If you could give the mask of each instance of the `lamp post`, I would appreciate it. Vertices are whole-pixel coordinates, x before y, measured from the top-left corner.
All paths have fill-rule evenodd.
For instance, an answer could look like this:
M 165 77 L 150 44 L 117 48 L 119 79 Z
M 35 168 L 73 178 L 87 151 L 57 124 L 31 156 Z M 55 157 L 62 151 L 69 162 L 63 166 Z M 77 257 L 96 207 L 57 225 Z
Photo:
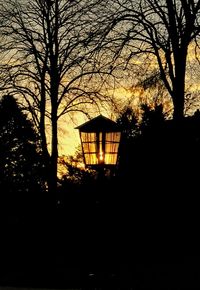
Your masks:
M 95 254 L 98 264 L 101 264 L 103 252 L 99 255 L 103 247 L 104 250 L 104 222 L 106 221 L 104 209 L 108 207 L 109 203 L 112 199 L 112 195 L 115 191 L 112 181 L 107 183 L 108 179 L 105 176 L 105 169 L 108 169 L 111 174 L 117 165 L 118 157 L 118 153 L 121 136 L 121 132 L 117 123 L 101 115 L 100 115 L 76 127 L 79 131 L 83 155 L 84 163 L 87 168 L 95 169 L 97 173 L 97 182 L 90 184 L 88 188 L 91 200 L 94 201 L 95 197 L 95 206 L 88 210 L 88 211 L 93 213 L 88 215 L 93 217 L 90 222 L 93 226 L 90 231 L 90 237 L 97 242 L 93 242 L 93 249 L 91 257 L 93 262 L 92 263 L 93 265 L 94 250 L 98 248 L 98 250 Z M 106 247 L 104 251 L 105 253 Z
M 87 122 L 75 128 L 80 130 L 79 131 L 82 148 L 85 166 L 96 169 L 105 168 L 113 168 L 116 166 L 118 158 L 118 151 L 121 137 L 121 133 L 119 127 L 117 123 L 101 115 L 100 115 Z

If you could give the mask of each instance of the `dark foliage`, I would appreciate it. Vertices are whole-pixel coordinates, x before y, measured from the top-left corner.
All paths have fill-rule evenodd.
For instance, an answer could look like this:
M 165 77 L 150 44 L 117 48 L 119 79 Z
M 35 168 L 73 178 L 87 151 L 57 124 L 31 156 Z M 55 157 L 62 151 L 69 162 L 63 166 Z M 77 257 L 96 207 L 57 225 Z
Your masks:
M 24 192 L 22 193 L 37 192 L 41 192 L 44 188 L 45 181 L 44 176 L 44 168 L 42 160 L 42 157 L 39 145 L 39 138 L 33 128 L 33 126 L 26 116 L 22 111 L 13 97 L 9 95 L 3 97 L 0 103 L 0 176 L 1 174 L 0 182 L 0 186 L 5 189 L 5 194 L 11 193 Z
M 56 241 L 52 243 L 46 227 L 47 223 L 37 214 L 27 223 L 19 223 L 16 229 L 22 231 L 28 226 L 28 235 L 20 235 L 34 240 L 29 244 L 33 248 L 28 248 L 26 243 L 27 258 L 23 251 L 23 264 L 34 266 L 29 268 L 22 266 L 23 280 L 25 286 L 34 284 L 55 287 L 79 287 L 87 289 L 139 289 L 143 288 L 168 289 L 190 285 L 199 254 L 198 225 L 199 221 L 198 200 L 198 172 L 195 165 L 199 163 L 200 123 L 200 118 L 198 113 L 179 122 L 164 119 L 161 107 L 153 109 L 143 107 L 144 112 L 142 121 L 138 122 L 132 110 L 126 109 L 120 117 L 119 122 L 122 126 L 123 136 L 118 167 L 115 171 L 105 172 L 84 171 L 73 167 L 73 162 L 67 164 L 69 172 L 60 183 L 56 213 L 54 217 L 55 227 L 50 227 Z M 11 251 L 16 258 L 15 264 L 16 268 L 20 254 L 16 254 L 17 243 L 13 246 Z M 17 277 L 16 281 L 21 281 L 15 269 L 14 273 Z M 194 276 L 193 285 L 198 281 Z M 33 230 L 33 226 L 38 226 L 37 230 Z M 13 219 L 10 223 L 14 227 Z M 23 247 L 18 244 L 18 249 Z M 39 277 L 44 282 L 39 282 Z
M 199 150 L 198 150 L 200 139 L 199 128 L 200 126 L 198 113 L 195 114 L 180 121 L 166 120 L 162 110 L 162 106 L 159 105 L 153 109 L 148 108 L 148 106 L 142 106 L 143 112 L 141 123 L 135 123 L 135 134 L 131 136 L 129 132 L 123 131 L 125 135 L 122 140 L 122 145 L 120 155 L 120 159 L 118 172 L 119 176 L 124 176 L 129 184 L 136 192 L 151 192 L 159 194 L 164 191 L 168 192 L 168 197 L 173 191 L 174 197 L 183 190 L 189 190 L 194 189 L 197 181 L 196 174 L 196 165 L 199 161 Z M 181 180 L 184 179 L 184 185 Z M 174 195 L 175 190 L 176 195 Z
M 59 251 L 59 262 L 62 267 L 67 267 L 69 261 L 74 268 L 77 260 L 83 276 L 78 278 L 94 286 L 101 285 L 107 287 L 123 287 L 140 289 L 141 284 L 148 288 L 156 283 L 162 287 L 167 284 L 170 290 L 171 285 L 189 285 L 189 275 L 192 275 L 195 266 L 190 270 L 187 263 L 191 261 L 195 263 L 195 257 L 199 257 L 197 229 L 199 220 L 198 207 L 198 172 L 195 165 L 199 163 L 200 132 L 199 134 L 200 120 L 198 113 L 179 122 L 164 119 L 161 105 L 153 109 L 143 107 L 144 114 L 141 122 L 137 122 L 133 111 L 126 108 L 118 122 L 122 125 L 123 137 L 120 152 L 120 157 L 117 170 L 112 174 L 103 178 L 83 179 L 79 185 L 70 183 L 63 183 L 61 196 L 63 197 L 58 208 L 59 240 L 61 241 Z M 177 267 L 176 278 L 173 274 L 171 267 Z M 171 283 L 164 284 L 164 277 Z M 60 277 L 65 281 L 64 275 Z M 185 282 L 180 284 L 180 279 Z
M 37 277 L 42 270 L 44 275 L 43 267 L 47 269 L 50 257 L 47 255 L 49 239 L 49 234 L 48 230 L 50 221 L 48 220 L 50 216 L 48 210 L 49 206 L 48 197 L 45 190 L 44 166 L 39 144 L 39 138 L 34 129 L 31 123 L 18 105 L 14 97 L 7 95 L 0 100 L 0 232 L 1 236 L 0 251 L 0 257 L 1 261 L 0 270 L 0 285 L 10 286 L 25 285 L 29 285 L 29 280 L 32 279 L 32 287 L 34 284 L 33 276 Z

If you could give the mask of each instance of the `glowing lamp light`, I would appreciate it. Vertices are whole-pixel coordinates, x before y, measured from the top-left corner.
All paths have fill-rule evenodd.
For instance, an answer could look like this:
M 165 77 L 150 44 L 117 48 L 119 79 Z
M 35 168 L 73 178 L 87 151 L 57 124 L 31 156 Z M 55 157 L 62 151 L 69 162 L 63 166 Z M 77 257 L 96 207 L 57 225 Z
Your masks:
M 115 122 L 101 115 L 100 115 L 87 122 L 75 128 L 80 130 L 79 131 L 82 148 L 84 158 L 84 162 L 86 166 L 94 166 L 92 167 L 99 166 L 115 166 L 117 162 L 118 158 L 118 151 L 120 142 L 121 134 L 119 127 Z

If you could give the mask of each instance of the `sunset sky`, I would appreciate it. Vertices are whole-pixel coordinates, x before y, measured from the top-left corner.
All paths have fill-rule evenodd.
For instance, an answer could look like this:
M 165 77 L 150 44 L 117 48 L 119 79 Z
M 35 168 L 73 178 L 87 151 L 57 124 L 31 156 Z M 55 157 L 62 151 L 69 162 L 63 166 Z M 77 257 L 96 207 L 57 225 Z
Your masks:
M 136 55 L 129 60 L 129 68 L 123 58 L 129 51 L 132 48 L 127 46 L 127 51 L 124 50 L 121 58 L 119 58 L 117 64 L 115 60 L 115 64 L 116 68 L 113 72 L 113 76 L 117 76 L 123 82 L 114 88 L 115 85 L 109 83 L 110 87 L 110 95 L 114 95 L 115 100 L 117 100 L 118 114 L 125 105 L 130 105 L 136 108 L 143 102 L 152 102 L 152 106 L 156 98 L 166 98 L 166 90 L 163 94 L 158 88 L 156 89 L 136 87 L 137 82 L 144 81 L 145 77 L 149 77 L 153 73 L 157 72 L 158 68 L 156 59 L 148 55 L 148 58 L 145 53 L 140 56 Z M 81 113 L 74 113 L 73 117 L 70 117 L 68 113 L 60 119 L 58 123 L 59 137 L 59 156 L 63 155 L 74 154 L 76 147 L 80 145 L 79 134 L 75 127 L 87 121 L 89 119 Z M 199 91 L 197 83 L 199 78 L 199 62 L 196 61 L 196 56 L 194 52 L 194 46 L 190 45 L 188 64 L 189 72 L 186 78 L 186 94 L 192 94 Z M 100 109 L 99 111 L 94 107 L 91 108 L 90 117 L 95 117 L 100 113 L 113 120 L 115 120 L 117 116 L 117 109 L 115 113 L 113 108 L 106 110 L 100 105 Z M 69 75 L 74 79 L 76 79 L 74 72 L 79 72 L 80 68 L 77 64 L 76 69 L 72 64 L 70 71 L 63 78 L 63 86 L 66 86 L 68 82 L 70 83 Z M 100 78 L 93 79 L 88 78 L 83 81 L 83 89 L 90 80 L 92 92 L 95 85 L 98 89 Z M 108 61 L 109 55 L 102 52 L 100 60 L 101 59 Z M 68 102 L 73 94 L 79 93 L 77 89 L 74 93 L 73 91 L 70 96 L 65 95 L 66 99 L 68 98 Z M 81 49 L 75 45 L 75 55 L 80 53 Z M 25 23 L 34 34 L 37 30 L 37 24 L 35 27 L 33 32 L 29 26 L 29 22 Z M 170 110 L 170 102 L 168 97 L 167 105 Z M 120 31 L 116 30 L 116 33 L 123 32 L 120 25 Z M 38 34 L 40 31 L 41 27 L 38 27 Z M 30 88 L 30 84 L 28 82 L 28 89 Z M 76 63 L 79 64 L 78 57 Z M 66 45 L 63 39 L 63 45 Z M 82 10 L 79 11 L 82 15 Z M 140 68 L 138 71 L 138 64 Z M 35 87 L 34 85 L 33 90 L 34 92 Z M 34 0 L 32 4 L 35 4 Z M 125 30 L 126 26 L 123 26 Z M 49 131 L 48 127 L 46 131 Z

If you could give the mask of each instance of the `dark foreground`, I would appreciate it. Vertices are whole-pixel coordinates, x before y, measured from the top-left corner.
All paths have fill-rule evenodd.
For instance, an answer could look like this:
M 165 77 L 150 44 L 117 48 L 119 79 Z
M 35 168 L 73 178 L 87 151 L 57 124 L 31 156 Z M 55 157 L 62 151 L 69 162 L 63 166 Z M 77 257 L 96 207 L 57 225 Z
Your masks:
M 102 198 L 92 199 L 77 195 L 67 202 L 59 204 L 54 210 L 47 204 L 46 199 L 38 203 L 38 199 L 25 202 L 19 199 L 1 209 L 1 236 L 0 259 L 0 287 L 31 287 L 56 289 L 60 288 L 67 289 L 200 289 L 199 213 L 197 200 L 192 200 L 184 195 L 169 197 L 169 195 L 157 196 L 148 194 L 136 199 L 132 202 L 123 200 L 116 194 L 114 200 L 112 193 L 105 203 Z

